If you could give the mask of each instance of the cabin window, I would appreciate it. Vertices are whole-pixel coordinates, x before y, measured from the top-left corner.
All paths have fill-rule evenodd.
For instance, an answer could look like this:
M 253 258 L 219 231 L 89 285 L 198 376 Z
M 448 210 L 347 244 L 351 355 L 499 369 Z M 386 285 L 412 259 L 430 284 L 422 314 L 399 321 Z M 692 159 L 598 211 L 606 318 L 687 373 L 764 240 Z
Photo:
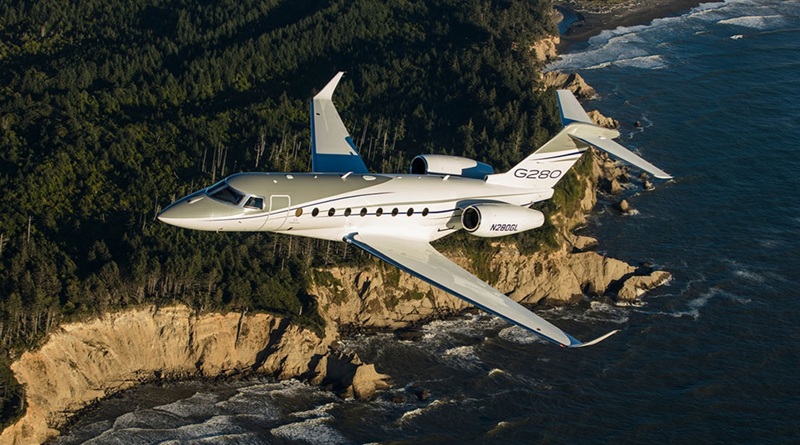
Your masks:
M 362 208 L 360 212 L 360 216 L 362 217 L 366 216 L 368 211 L 367 210 L 366 208 Z
M 399 211 L 398 208 L 394 208 L 391 213 L 393 217 L 398 215 Z
M 429 209 L 428 208 L 424 208 L 422 212 L 422 216 L 427 216 L 429 212 Z
M 383 211 L 383 209 L 382 208 L 378 208 L 376 211 L 376 216 L 378 217 L 382 215 Z
M 407 212 L 406 211 L 407 216 L 411 217 L 412 216 L 414 212 L 413 208 L 409 208 Z
M 335 212 L 335 209 L 334 208 L 330 208 L 328 212 L 328 215 L 329 217 L 334 216 Z
M 239 205 L 239 204 L 245 196 L 228 185 L 213 191 L 209 195 L 210 197 L 216 200 L 235 205 Z M 263 199 L 262 201 L 262 208 L 263 206 Z
M 245 208 L 249 208 L 254 209 L 263 210 L 264 206 L 264 199 L 260 197 L 251 196 L 246 202 L 244 205 Z
M 300 217 L 303 213 L 303 209 L 302 208 L 298 208 L 297 210 L 296 208 L 295 215 L 296 217 Z
M 346 208 L 344 214 L 346 217 L 351 215 L 351 210 L 350 208 Z
M 318 216 L 319 212 L 319 209 L 318 208 L 314 208 L 312 211 L 312 216 L 314 217 Z

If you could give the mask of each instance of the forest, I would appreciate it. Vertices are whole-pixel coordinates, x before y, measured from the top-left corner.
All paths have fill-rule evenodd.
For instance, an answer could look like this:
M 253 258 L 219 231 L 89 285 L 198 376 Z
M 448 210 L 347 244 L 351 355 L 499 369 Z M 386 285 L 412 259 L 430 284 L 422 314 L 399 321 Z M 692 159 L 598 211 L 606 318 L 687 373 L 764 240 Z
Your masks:
M 549 0 L 330 0 L 175 0 L 85 0 L 77 3 L 63 0 L 0 1 L 0 205 L 0 426 L 18 413 L 21 390 L 7 367 L 17 354 L 34 346 L 56 324 L 130 306 L 181 302 L 201 311 L 269 311 L 316 330 L 322 326 L 313 296 L 306 293 L 312 270 L 326 265 L 373 260 L 346 245 L 269 234 L 200 232 L 177 229 L 154 220 L 158 211 L 177 198 L 238 171 L 309 171 L 308 100 L 339 70 L 347 73 L 337 91 L 336 104 L 370 170 L 377 172 L 405 172 L 412 157 L 425 152 L 469 156 L 503 171 L 548 139 L 559 126 L 554 94 L 537 86 L 537 66 L 528 49 L 532 42 L 554 31 Z M 546 228 L 520 241 L 535 248 L 548 244 Z M 455 236 L 452 247 L 465 241 Z

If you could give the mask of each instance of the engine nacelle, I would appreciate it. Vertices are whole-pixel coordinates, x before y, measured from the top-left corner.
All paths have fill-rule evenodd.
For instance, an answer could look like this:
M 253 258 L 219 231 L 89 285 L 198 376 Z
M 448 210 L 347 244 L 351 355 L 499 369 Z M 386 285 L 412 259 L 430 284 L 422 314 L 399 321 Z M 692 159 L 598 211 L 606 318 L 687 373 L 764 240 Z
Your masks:
M 412 160 L 410 171 L 413 174 L 439 174 L 460 176 L 478 179 L 482 179 L 489 175 L 494 173 L 494 169 L 489 165 L 468 158 L 444 155 L 427 154 L 418 156 Z
M 472 205 L 463 210 L 461 217 L 461 225 L 465 230 L 473 235 L 481 237 L 498 237 L 517 233 L 541 227 L 544 223 L 544 214 L 537 210 L 508 204 L 494 203 Z

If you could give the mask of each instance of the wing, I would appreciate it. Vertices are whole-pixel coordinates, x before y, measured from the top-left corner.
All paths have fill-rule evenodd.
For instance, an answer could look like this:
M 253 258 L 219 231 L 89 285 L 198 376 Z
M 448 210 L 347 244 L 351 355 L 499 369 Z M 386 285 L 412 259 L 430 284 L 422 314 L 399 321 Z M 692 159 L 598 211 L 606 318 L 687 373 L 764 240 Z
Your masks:
M 320 172 L 343 173 L 349 172 L 358 173 L 367 173 L 368 171 L 338 113 L 332 101 L 332 95 L 344 73 L 340 72 L 311 100 L 311 133 L 312 167 L 313 172 Z
M 381 235 L 355 233 L 346 237 L 346 241 L 431 284 L 484 310 L 522 327 L 550 341 L 566 347 L 580 347 L 594 345 L 619 331 L 613 331 L 590 342 L 582 343 L 514 301 L 455 264 L 434 249 L 429 243 L 422 241 L 413 241 Z

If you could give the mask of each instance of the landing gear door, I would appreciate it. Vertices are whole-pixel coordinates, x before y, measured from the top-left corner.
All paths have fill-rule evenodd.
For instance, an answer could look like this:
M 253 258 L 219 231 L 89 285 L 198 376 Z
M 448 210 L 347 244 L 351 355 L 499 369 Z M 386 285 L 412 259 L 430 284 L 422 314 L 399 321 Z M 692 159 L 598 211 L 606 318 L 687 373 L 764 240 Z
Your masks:
M 291 205 L 291 200 L 289 195 L 271 195 L 270 200 L 269 218 L 265 226 L 266 230 L 275 231 L 280 230 L 286 223 L 289 213 L 289 209 Z

